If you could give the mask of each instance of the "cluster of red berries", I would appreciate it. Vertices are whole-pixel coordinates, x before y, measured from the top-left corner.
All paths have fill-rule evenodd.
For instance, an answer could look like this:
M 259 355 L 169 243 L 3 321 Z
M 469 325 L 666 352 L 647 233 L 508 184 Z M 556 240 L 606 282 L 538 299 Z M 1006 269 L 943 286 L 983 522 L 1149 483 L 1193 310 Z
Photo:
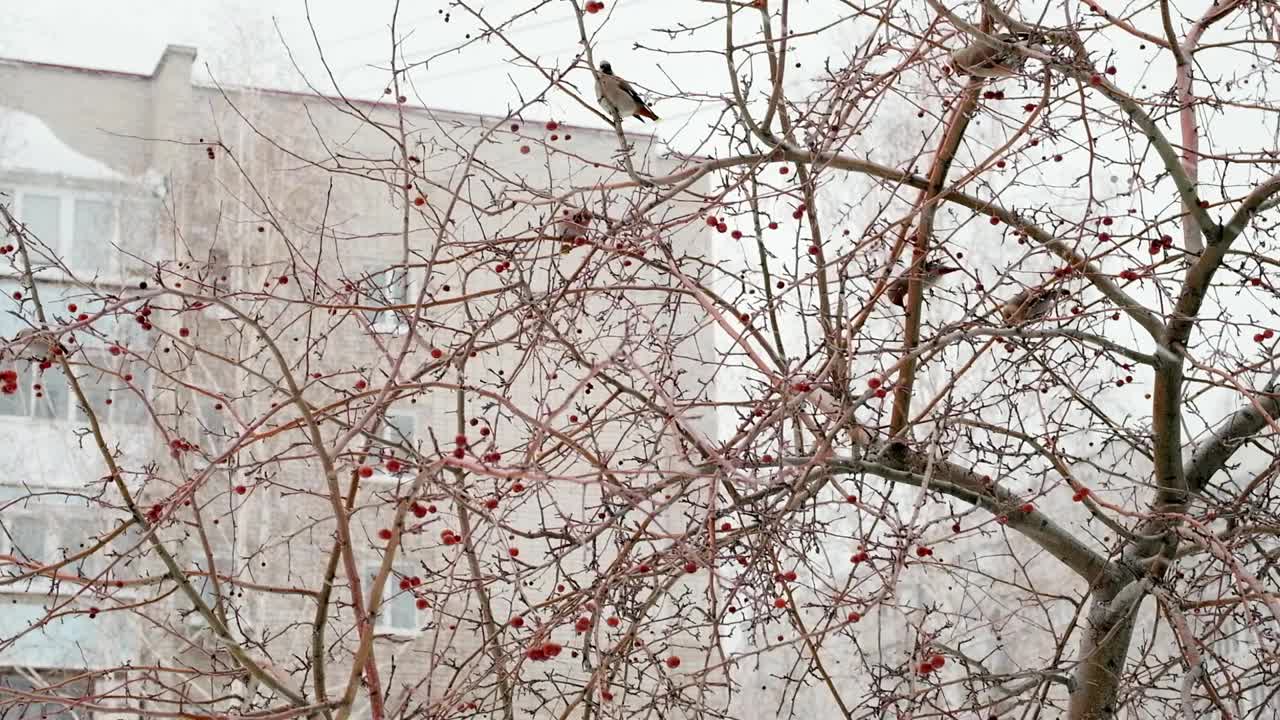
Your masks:
M 437 507 L 434 505 L 423 506 L 421 503 L 415 502 L 411 505 L 410 509 L 416 518 L 423 518 L 429 513 L 433 514 L 437 512 Z
M 1081 487 L 1073 493 L 1072 500 L 1075 502 L 1081 502 L 1091 494 L 1090 488 L 1085 487 Z
M 530 647 L 526 652 L 526 656 L 531 660 L 536 661 L 545 661 L 556 657 L 562 652 L 563 648 L 560 644 L 551 641 Z
M 934 654 L 920 663 L 917 668 L 919 675 L 926 676 L 931 673 L 940 669 L 945 665 L 945 659 L 942 655 Z
M 933 549 L 927 546 L 918 546 L 916 549 L 916 555 L 921 558 L 931 556 L 933 555 Z
M 589 0 L 585 6 L 586 13 L 595 14 L 603 10 L 605 6 L 604 2 L 597 0 Z
M 450 529 L 445 529 L 441 534 L 441 539 L 444 545 L 449 546 L 462 543 L 462 538 L 456 534 Z
M 1267 329 L 1260 333 L 1256 333 L 1253 337 L 1254 342 L 1259 343 L 1274 336 L 1274 331 L 1270 329 Z
M 180 438 L 177 438 L 169 442 L 170 452 L 171 456 L 175 458 L 186 452 L 190 452 L 197 447 L 188 441 Z
M 209 146 L 206 148 L 207 158 L 211 160 L 215 159 L 215 152 L 212 146 Z
M 511 267 L 509 262 L 503 261 L 494 266 L 494 272 L 500 274 L 507 270 Z
M 17 384 L 18 376 L 17 371 L 10 369 L 0 371 L 0 392 L 6 395 L 11 395 L 16 393 L 18 388 Z
M 16 247 L 8 243 L 8 245 L 0 246 L 0 255 L 6 254 L 13 251 Z
M 716 229 L 719 233 L 723 233 L 727 232 L 728 228 L 727 224 L 722 220 L 719 219 L 714 216 L 708 216 L 705 223 L 710 227 Z

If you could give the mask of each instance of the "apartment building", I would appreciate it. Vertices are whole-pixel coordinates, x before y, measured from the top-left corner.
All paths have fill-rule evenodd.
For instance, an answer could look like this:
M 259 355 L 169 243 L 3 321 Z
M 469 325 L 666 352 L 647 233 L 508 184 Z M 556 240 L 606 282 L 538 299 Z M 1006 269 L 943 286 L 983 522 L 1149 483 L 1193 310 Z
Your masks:
M 0 334 L 20 378 L 0 400 L 0 422 L 12 451 L 1 454 L 0 703 L 5 718 L 102 717 L 131 712 L 250 712 L 275 707 L 292 692 L 310 698 L 344 689 L 360 639 L 345 578 L 348 559 L 358 566 L 365 592 L 382 570 L 393 526 L 398 555 L 373 618 L 387 711 L 407 715 L 450 704 L 483 706 L 513 688 L 508 673 L 529 643 L 573 639 L 555 598 L 576 569 L 610 561 L 618 548 L 558 551 L 554 532 L 602 512 L 628 488 L 599 482 L 614 470 L 651 478 L 688 469 L 675 421 L 712 433 L 715 418 L 683 409 L 710 393 L 711 329 L 666 276 L 645 265 L 645 253 L 662 253 L 669 263 L 709 255 L 696 221 L 698 186 L 658 202 L 614 167 L 616 133 L 524 119 L 476 116 L 426 108 L 390 89 L 382 101 L 192 84 L 193 48 L 170 46 L 148 76 L 19 61 L 0 61 L 0 201 L 24 229 L 6 228 Z M 627 135 L 639 171 L 658 175 L 680 166 L 647 136 Z M 439 472 L 410 490 L 419 469 L 453 453 L 495 472 Z M 60 363 L 21 333 L 52 328 L 63 344 L 73 383 Z M 334 501 L 353 507 L 351 527 L 335 527 Z M 546 699 L 526 694 L 512 703 L 545 708 Z M 608 243 L 582 242 L 608 223 Z M 521 636 L 510 622 L 525 613 L 531 619 Z M 679 508 L 660 508 L 653 517 L 679 519 Z M 653 423 L 656 396 L 670 417 Z M 618 379 L 647 390 L 629 397 Z M 355 716 L 368 714 L 368 699 L 357 699 Z M 241 653 L 261 672 L 245 673 Z

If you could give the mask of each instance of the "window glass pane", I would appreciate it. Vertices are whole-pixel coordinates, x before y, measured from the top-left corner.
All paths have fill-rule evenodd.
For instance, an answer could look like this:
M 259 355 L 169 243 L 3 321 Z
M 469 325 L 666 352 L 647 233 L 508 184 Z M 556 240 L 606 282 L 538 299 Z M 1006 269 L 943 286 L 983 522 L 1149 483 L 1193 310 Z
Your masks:
M 366 278 L 364 284 L 366 290 L 364 306 L 393 306 L 407 303 L 408 288 L 406 280 L 408 275 L 404 268 L 390 266 L 379 263 L 371 263 L 365 267 Z M 381 328 L 388 328 L 397 325 L 402 311 L 390 310 L 368 310 L 365 314 L 370 323 Z
M 59 197 L 35 194 L 25 194 L 22 199 L 22 221 L 27 226 L 28 232 L 44 244 L 56 250 L 61 250 L 60 235 L 60 202 Z
M 82 390 L 89 403 L 90 409 L 94 414 L 100 424 L 109 422 L 113 411 L 113 405 L 106 402 L 111 396 L 110 389 L 110 378 L 96 369 L 81 370 L 77 376 Z M 72 400 L 75 411 L 75 418 L 77 422 L 87 423 L 88 415 L 78 401 Z
M 120 246 L 125 253 L 133 257 L 121 259 L 126 266 L 135 267 L 154 259 L 156 244 L 155 240 L 158 221 L 160 217 L 157 203 L 136 201 L 122 203 L 121 209 Z
M 112 400 L 112 422 L 118 424 L 137 425 L 146 424 L 149 420 L 149 415 L 143 399 L 134 388 L 120 386 L 111 391 L 110 396 Z M 135 383 L 139 382 L 135 378 Z
M 60 369 L 52 368 L 34 376 L 32 388 L 33 417 L 62 420 L 68 418 L 68 413 L 70 393 L 67 382 Z
M 415 440 L 416 420 L 413 414 L 406 411 L 388 411 L 383 428 L 382 437 L 389 442 L 411 448 L 415 448 Z
M 91 276 L 100 275 L 107 275 L 111 260 L 115 253 L 114 208 L 111 203 L 99 200 L 76 199 L 74 205 L 73 242 L 66 261 L 76 270 Z
M 43 562 L 51 559 L 48 553 L 47 540 L 50 529 L 47 522 L 38 515 L 23 514 L 14 516 L 6 525 L 13 554 L 32 562 Z
M 418 630 L 418 618 L 416 606 L 416 599 L 411 591 L 399 590 L 399 578 L 394 571 L 388 579 L 383 591 L 382 604 L 379 610 L 376 622 L 377 629 L 388 632 L 410 632 Z M 366 567 L 365 578 L 365 594 L 371 588 L 380 568 L 380 564 L 372 564 Z
M 388 622 L 390 627 L 403 631 L 415 631 L 419 629 L 416 605 L 416 599 L 411 591 L 400 591 L 398 585 L 398 581 L 393 577 L 389 583 L 394 582 L 394 594 L 389 601 L 389 607 L 386 612 Z
M 0 292 L 4 293 L 0 300 L 0 338 L 11 341 L 17 333 L 31 326 L 22 319 L 24 314 L 28 312 L 26 305 L 14 299 L 13 293 L 21 291 L 21 285 L 13 279 L 0 279 Z M 27 294 L 23 292 L 23 297 Z
M 92 686 L 89 678 L 71 679 L 67 674 L 42 670 L 37 674 L 42 682 L 34 682 L 18 672 L 13 671 L 0 673 L 0 697 L 17 693 L 35 694 L 47 697 L 59 697 L 76 700 L 92 697 Z M 66 704 L 55 702 L 7 703 L 0 712 L 0 720 L 83 720 L 90 715 L 82 710 L 78 713 Z
M 29 412 L 29 383 L 21 376 L 21 372 L 15 392 L 9 395 L 0 390 L 0 415 L 26 417 Z

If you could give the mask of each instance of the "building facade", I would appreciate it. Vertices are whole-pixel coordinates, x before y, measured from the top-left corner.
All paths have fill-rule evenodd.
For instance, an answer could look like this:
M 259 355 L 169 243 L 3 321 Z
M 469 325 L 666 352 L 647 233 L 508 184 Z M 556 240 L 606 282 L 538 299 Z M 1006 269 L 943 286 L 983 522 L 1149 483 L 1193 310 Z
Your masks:
M 606 676 L 537 655 L 545 645 L 586 639 L 575 625 L 589 604 L 601 616 L 590 632 L 609 632 L 602 605 L 638 616 L 655 611 L 612 580 L 583 588 L 580 580 L 624 556 L 612 535 L 599 545 L 590 523 L 636 492 L 654 503 L 653 520 L 681 520 L 680 510 L 655 501 L 649 485 L 693 468 L 681 426 L 713 434 L 716 419 L 695 409 L 709 394 L 710 328 L 671 274 L 656 272 L 651 263 L 705 262 L 696 186 L 666 197 L 635 184 L 617 167 L 615 132 L 430 110 L 389 93 L 383 102 L 192 84 L 193 48 L 169 47 L 150 76 L 23 62 L 0 62 L 0 200 L 7 212 L 0 333 L 15 380 L 0 401 L 0 426 L 20 441 L 1 463 L 0 704 L 8 718 L 261 712 L 288 706 L 328 714 L 354 686 L 353 715 L 371 713 L 368 681 L 350 673 L 368 653 L 376 658 L 384 715 L 436 717 L 448 708 L 498 713 L 566 706 L 577 691 L 597 702 Z M 658 175 L 678 168 L 647 136 L 626 136 L 639 171 Z M 570 677 L 579 685 L 553 701 L 521 680 L 535 674 L 550 685 Z

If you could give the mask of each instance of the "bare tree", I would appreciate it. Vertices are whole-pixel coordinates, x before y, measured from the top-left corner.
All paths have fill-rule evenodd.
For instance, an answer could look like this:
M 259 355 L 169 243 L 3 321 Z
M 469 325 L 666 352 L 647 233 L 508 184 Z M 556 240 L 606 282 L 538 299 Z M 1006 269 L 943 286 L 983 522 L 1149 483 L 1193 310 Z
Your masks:
M 40 596 L 40 608 L 0 640 L 0 659 L 61 623 L 93 621 L 120 646 L 75 674 L 27 668 L 0 686 L 0 706 L 172 717 L 760 717 L 1189 717 L 1274 718 L 1280 705 L 1276 426 L 1280 411 L 1269 237 L 1280 180 L 1273 172 L 1277 114 L 1267 83 L 1278 18 L 1271 2 L 1159 3 L 1123 11 L 1095 4 L 845 3 L 829 18 L 785 0 L 707 3 L 705 22 L 661 29 L 724 63 L 713 87 L 693 89 L 617 67 L 676 130 L 671 153 L 594 104 L 597 32 L 614 8 L 571 0 L 562 5 L 581 46 L 570 68 L 540 64 L 515 32 L 541 4 L 493 10 L 459 1 L 450 10 L 478 29 L 458 47 L 490 43 L 540 79 L 503 118 L 434 112 L 403 53 L 398 13 L 383 102 L 361 102 L 318 80 L 310 97 L 210 87 L 174 112 L 178 124 L 141 145 L 169 164 L 163 193 L 133 198 L 142 230 L 128 230 L 121 201 L 109 254 L 114 274 L 87 272 L 21 189 L 0 204 L 13 287 L 2 390 L 35 432 L 62 430 L 69 461 L 91 451 L 95 465 L 48 491 L 31 481 L 4 496 L 4 586 Z M 23 517 L 54 506 L 92 509 L 102 527 L 43 539 L 23 530 Z M 611 127 L 603 132 L 533 118 L 547 97 L 571 98 Z M 664 110 L 694 95 L 719 116 L 704 125 Z M 797 76 L 800 53 L 828 55 L 820 71 Z

